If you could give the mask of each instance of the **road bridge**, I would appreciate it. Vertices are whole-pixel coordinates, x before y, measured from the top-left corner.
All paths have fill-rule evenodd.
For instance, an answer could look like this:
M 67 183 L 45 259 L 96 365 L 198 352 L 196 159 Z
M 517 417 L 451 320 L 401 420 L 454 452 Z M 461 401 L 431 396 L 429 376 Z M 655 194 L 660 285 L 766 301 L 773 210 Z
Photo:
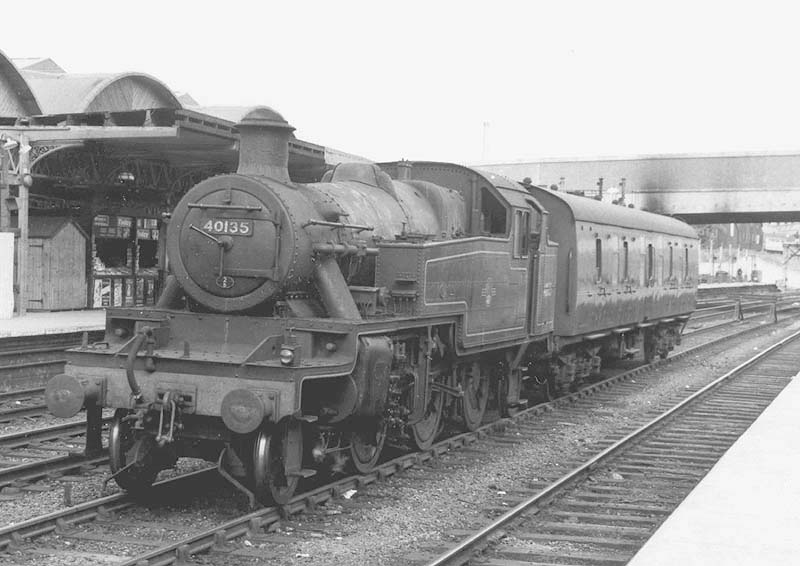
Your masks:
M 605 201 L 624 197 L 624 202 L 646 210 L 679 217 L 692 224 L 770 222 L 800 222 L 800 151 L 788 152 L 760 152 L 731 154 L 659 155 L 618 158 L 558 159 L 513 163 L 500 163 L 477 166 L 482 169 L 505 175 L 517 181 L 529 177 L 534 185 L 556 186 L 558 190 L 581 191 L 590 196 L 602 193 Z

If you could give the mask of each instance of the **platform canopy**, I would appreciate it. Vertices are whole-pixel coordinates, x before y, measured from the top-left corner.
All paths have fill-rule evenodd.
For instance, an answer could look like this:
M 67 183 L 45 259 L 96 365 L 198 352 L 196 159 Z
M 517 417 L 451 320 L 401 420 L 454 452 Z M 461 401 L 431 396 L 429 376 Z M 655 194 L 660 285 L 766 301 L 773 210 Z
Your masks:
M 95 74 L 69 74 L 50 59 L 11 60 L 0 52 L 0 232 L 13 231 L 17 236 L 17 250 L 28 250 L 29 208 L 84 210 L 109 200 L 120 206 L 155 206 L 154 210 L 169 210 L 190 187 L 210 176 L 237 170 L 239 155 L 239 133 L 235 125 L 250 108 L 214 107 L 185 107 L 164 83 L 143 73 Z M 292 137 L 289 143 L 289 175 L 294 182 L 318 181 L 326 170 L 338 163 L 369 160 Z M 16 295 L 17 313 L 24 314 L 26 306 L 25 285 L 27 269 L 27 252 L 17 252 Z
M 42 114 L 86 113 L 107 111 L 116 112 L 154 108 L 180 108 L 181 104 L 167 86 L 153 77 L 140 73 L 102 74 L 75 74 L 24 70 L 20 72 L 38 100 Z
M 13 62 L 0 51 L 0 117 L 15 117 L 41 114 L 42 110 L 31 89 L 27 82 Z
M 246 107 L 185 107 L 164 83 L 144 73 L 68 74 L 51 59 L 10 59 L 0 52 L 0 132 L 12 138 L 22 134 L 31 146 L 31 172 L 35 181 L 74 186 L 112 186 L 120 184 L 141 188 L 168 190 L 211 174 L 235 170 L 238 162 L 238 133 L 234 124 L 250 109 Z M 368 161 L 364 158 L 296 139 L 290 143 L 289 170 L 293 180 L 303 182 L 317 180 L 328 167 L 342 161 Z

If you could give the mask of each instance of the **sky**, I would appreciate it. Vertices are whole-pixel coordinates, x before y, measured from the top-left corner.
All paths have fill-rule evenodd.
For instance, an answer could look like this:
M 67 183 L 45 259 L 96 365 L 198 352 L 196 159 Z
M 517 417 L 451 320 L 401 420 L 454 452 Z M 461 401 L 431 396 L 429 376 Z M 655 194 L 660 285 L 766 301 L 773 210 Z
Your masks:
M 752 2 L 545 2 L 410 0 L 399 2 L 318 1 L 200 2 L 138 0 L 134 2 L 40 0 L 33 5 L 15 1 L 4 8 L 0 49 L 9 57 L 50 57 L 70 73 L 140 71 L 157 77 L 175 91 L 190 93 L 201 105 L 269 105 L 296 127 L 298 138 L 379 160 L 437 160 L 473 164 L 531 160 L 543 157 L 624 155 L 800 149 L 799 20 L 792 3 Z

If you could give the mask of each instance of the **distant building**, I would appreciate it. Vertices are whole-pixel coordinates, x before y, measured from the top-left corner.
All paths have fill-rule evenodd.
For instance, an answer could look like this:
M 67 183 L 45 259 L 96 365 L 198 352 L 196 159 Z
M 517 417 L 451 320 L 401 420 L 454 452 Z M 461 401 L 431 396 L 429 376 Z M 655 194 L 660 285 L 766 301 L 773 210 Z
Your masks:
M 764 251 L 783 254 L 784 250 L 784 244 L 797 242 L 800 238 L 800 223 L 772 223 L 764 225 Z
M 764 234 L 763 225 L 759 223 L 739 224 L 724 224 L 695 225 L 701 240 L 701 244 L 705 249 L 709 246 L 757 251 L 762 251 L 764 244 Z
M 18 69 L 32 71 L 58 73 L 63 73 L 67 72 L 50 58 L 16 58 L 12 60 Z

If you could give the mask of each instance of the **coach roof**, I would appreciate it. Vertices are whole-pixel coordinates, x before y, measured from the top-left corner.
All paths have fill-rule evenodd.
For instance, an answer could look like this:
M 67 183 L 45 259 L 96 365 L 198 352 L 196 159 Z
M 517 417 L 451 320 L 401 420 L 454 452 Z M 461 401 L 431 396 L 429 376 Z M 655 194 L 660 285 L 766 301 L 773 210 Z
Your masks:
M 558 191 L 554 191 L 533 186 L 529 191 L 546 207 L 552 203 L 559 203 L 568 208 L 575 220 L 642 230 L 665 233 L 688 238 L 697 238 L 697 233 L 692 227 L 674 218 L 667 216 L 618 205 L 609 204 L 590 198 Z

